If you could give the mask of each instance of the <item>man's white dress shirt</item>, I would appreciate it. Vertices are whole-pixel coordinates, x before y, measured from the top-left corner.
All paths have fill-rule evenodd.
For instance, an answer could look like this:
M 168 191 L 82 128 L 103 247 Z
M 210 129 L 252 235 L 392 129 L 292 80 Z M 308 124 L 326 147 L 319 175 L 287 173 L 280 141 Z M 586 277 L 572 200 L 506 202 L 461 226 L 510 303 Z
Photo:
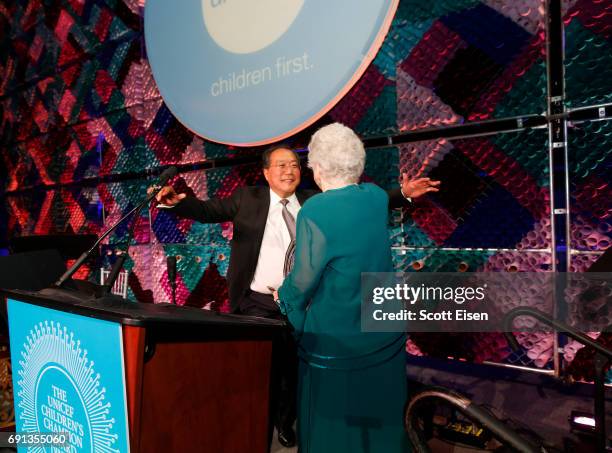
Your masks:
M 250 286 L 251 290 L 261 293 L 268 294 L 272 293 L 268 287 L 278 289 L 281 285 L 283 281 L 283 270 L 286 251 L 290 243 L 290 235 L 286 224 L 282 216 L 282 212 L 283 206 L 280 202 L 281 198 L 275 192 L 270 189 L 270 205 L 257 264 L 253 279 Z M 287 208 L 296 220 L 301 206 L 295 194 L 295 193 L 288 198 Z

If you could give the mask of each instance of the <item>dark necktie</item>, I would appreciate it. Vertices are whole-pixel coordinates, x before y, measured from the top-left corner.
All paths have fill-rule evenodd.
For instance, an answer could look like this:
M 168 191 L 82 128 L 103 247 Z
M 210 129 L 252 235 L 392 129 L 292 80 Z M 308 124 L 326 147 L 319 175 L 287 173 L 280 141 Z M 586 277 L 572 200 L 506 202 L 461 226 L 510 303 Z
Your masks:
M 295 219 L 288 209 L 287 205 L 290 201 L 287 199 L 283 199 L 279 201 L 283 205 L 282 212 L 283 219 L 288 229 L 291 241 L 286 252 L 283 271 L 283 276 L 286 277 L 293 267 L 294 263 L 295 246 L 296 230 L 296 226 Z

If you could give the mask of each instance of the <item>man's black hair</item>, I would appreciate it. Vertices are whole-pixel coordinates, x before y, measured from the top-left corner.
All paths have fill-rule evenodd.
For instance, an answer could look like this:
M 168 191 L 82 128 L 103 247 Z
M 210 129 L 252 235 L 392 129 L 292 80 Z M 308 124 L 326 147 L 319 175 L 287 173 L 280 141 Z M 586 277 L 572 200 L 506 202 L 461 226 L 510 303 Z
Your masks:
M 262 157 L 262 164 L 263 168 L 270 168 L 270 157 L 273 152 L 280 149 L 285 149 L 291 151 L 295 156 L 299 163 L 299 156 L 288 143 L 279 143 L 274 145 L 273 145 L 268 148 L 263 152 Z

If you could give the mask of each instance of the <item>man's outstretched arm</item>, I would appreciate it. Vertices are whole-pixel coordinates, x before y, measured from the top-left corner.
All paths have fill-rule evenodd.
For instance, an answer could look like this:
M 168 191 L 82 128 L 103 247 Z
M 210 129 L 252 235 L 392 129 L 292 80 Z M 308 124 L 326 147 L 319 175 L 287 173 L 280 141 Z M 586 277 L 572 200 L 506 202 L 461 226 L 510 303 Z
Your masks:
M 216 223 L 228 221 L 232 221 L 238 210 L 240 203 L 242 193 L 241 189 L 236 190 L 230 197 L 221 199 L 217 198 L 206 200 L 200 200 L 195 197 L 183 193 L 177 194 L 172 186 L 166 186 L 155 196 L 162 208 L 171 208 L 172 213 L 178 216 L 195 220 L 204 223 Z

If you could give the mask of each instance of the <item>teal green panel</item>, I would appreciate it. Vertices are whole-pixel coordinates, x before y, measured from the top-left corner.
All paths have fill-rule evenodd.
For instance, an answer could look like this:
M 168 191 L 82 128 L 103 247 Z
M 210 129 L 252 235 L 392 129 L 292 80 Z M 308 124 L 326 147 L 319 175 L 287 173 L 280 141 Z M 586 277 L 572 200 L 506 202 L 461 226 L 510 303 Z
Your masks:
M 546 110 L 546 98 L 547 88 L 545 63 L 541 58 L 537 62 L 532 65 L 522 77 L 518 78 L 512 88 L 496 106 L 493 116 L 497 118 L 517 116 L 525 114 L 539 114 Z
M 612 172 L 609 167 L 612 161 L 612 122 L 608 121 L 596 121 L 598 122 L 583 123 L 576 127 L 571 129 L 568 135 L 569 142 L 568 147 L 570 176 L 573 183 L 578 183 L 582 180 L 587 178 L 594 173 L 606 173 L 605 169 L 607 164 L 607 169 L 608 178 L 612 180 Z
M 395 269 L 399 271 L 412 272 L 410 271 L 433 272 L 456 272 L 461 271 L 474 272 L 481 269 L 487 261 L 495 252 L 482 250 L 448 250 L 427 249 L 423 250 L 394 250 L 393 254 Z
M 548 187 L 549 181 L 548 141 L 546 131 L 542 130 L 526 130 L 519 133 L 502 133 L 491 136 L 490 141 L 498 148 L 521 165 L 536 181 L 540 187 Z
M 113 169 L 113 173 L 119 174 L 133 172 L 140 172 L 154 168 L 160 165 L 159 161 L 151 149 L 145 145 L 144 137 L 139 137 L 134 145 L 128 149 L 124 149 L 118 156 Z
M 396 88 L 394 84 L 393 86 L 385 86 L 380 94 L 376 99 L 356 126 L 355 131 L 362 137 L 386 135 L 396 134 L 398 132 L 397 123 L 397 107 Z
M 381 187 L 387 190 L 398 186 L 399 172 L 399 153 L 397 148 L 393 147 L 392 148 L 376 149 L 368 150 L 366 154 L 366 163 L 364 173 L 368 181 L 373 181 Z
M 416 21 L 412 18 L 407 18 L 403 17 L 397 13 L 393 21 L 391 27 L 373 63 L 377 66 L 381 73 L 388 79 L 395 80 L 397 65 L 403 61 L 410 53 L 430 27 L 433 22 L 432 20 L 420 21 Z
M 566 76 L 566 94 L 568 106 L 572 107 L 583 106 L 589 104 L 607 103 L 612 101 L 612 43 L 604 38 L 593 33 L 587 29 L 577 20 L 572 20 L 565 30 L 566 34 L 565 68 Z
M 432 19 L 436 19 L 452 12 L 462 10 L 473 7 L 480 3 L 478 0 L 435 0 L 431 1 L 415 0 L 401 0 L 397 10 L 396 17 L 404 18 L 412 22 L 419 21 L 424 21 Z

